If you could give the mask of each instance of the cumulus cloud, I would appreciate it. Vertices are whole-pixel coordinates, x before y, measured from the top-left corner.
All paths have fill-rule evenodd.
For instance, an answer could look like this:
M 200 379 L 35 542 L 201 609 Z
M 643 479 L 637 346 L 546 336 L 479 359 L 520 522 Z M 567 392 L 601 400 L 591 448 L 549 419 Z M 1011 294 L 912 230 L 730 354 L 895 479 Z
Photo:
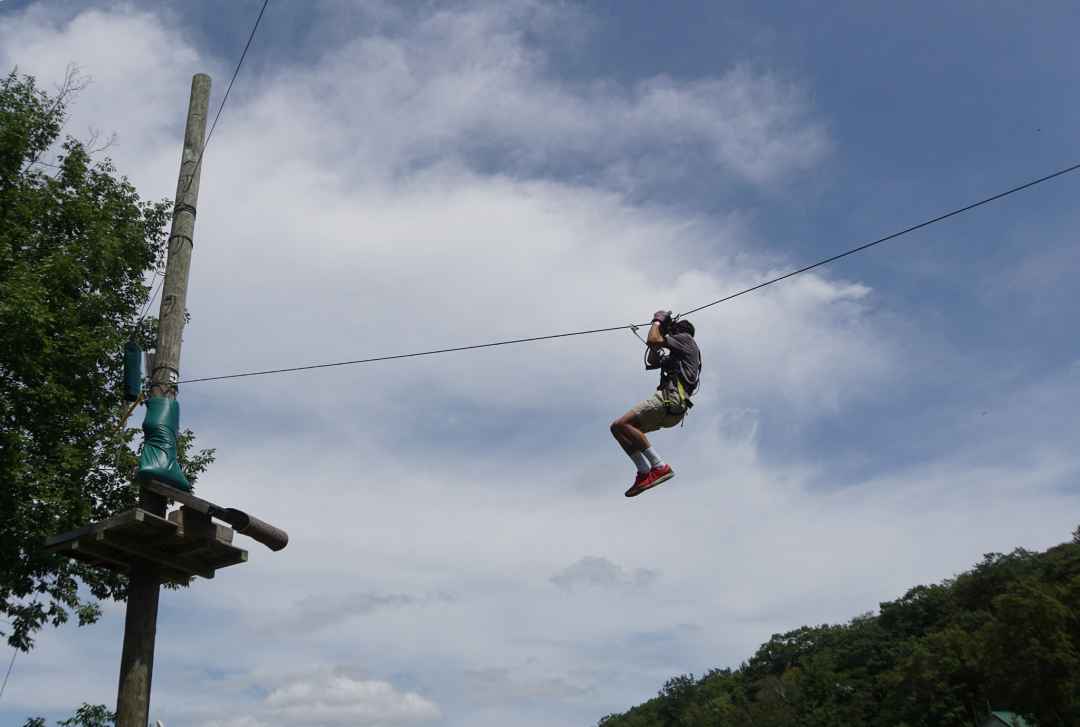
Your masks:
M 348 620 L 383 610 L 393 610 L 430 604 L 449 603 L 455 599 L 452 595 L 443 592 L 424 594 L 356 592 L 332 596 L 325 594 L 307 596 L 297 601 L 285 617 L 269 626 L 273 630 L 287 629 L 292 632 L 311 631 L 332 628 Z
M 645 588 L 652 584 L 659 575 L 657 571 L 641 568 L 628 571 L 604 557 L 587 556 L 550 577 L 550 581 L 561 589 L 569 591 L 584 587 L 615 588 Z
M 185 373 L 205 374 L 411 350 L 636 321 L 663 299 L 671 306 L 696 304 L 768 272 L 767 261 L 736 254 L 747 234 L 735 218 L 705 217 L 630 201 L 606 183 L 614 169 L 631 157 L 675 173 L 702 162 L 733 179 L 760 185 L 817 163 L 827 147 L 827 136 L 802 87 L 741 66 L 692 82 L 661 76 L 634 83 L 566 81 L 551 72 L 544 43 L 580 26 L 577 12 L 522 3 L 470 4 L 414 17 L 372 11 L 381 20 L 320 55 L 313 65 L 280 68 L 258 77 L 245 68 L 245 96 L 234 99 L 204 166 L 198 256 L 193 273 Z M 185 37 L 171 37 L 153 13 L 121 9 L 88 11 L 70 19 L 40 10 L 17 15 L 3 30 L 7 57 L 56 75 L 60 60 L 77 60 L 97 81 L 73 110 L 120 132 L 114 155 L 149 197 L 169 192 L 177 150 L 160 132 L 175 131 L 183 116 L 162 98 L 134 99 L 135 76 L 157 68 L 155 91 L 186 99 L 187 72 L 205 67 Z M 871 309 L 850 307 L 852 287 L 818 278 L 733 321 L 726 339 L 704 337 L 707 361 L 722 361 L 735 378 L 756 382 L 742 390 L 773 391 L 779 377 L 785 395 L 837 401 L 841 390 L 804 386 L 817 370 L 846 368 L 849 392 L 882 376 L 888 343 L 862 321 Z M 518 354 L 480 353 L 487 404 L 535 407 L 567 385 L 548 345 Z M 412 365 L 380 367 L 382 385 L 367 392 L 394 417 L 404 389 L 424 389 L 428 396 L 475 397 L 474 362 L 456 357 L 417 370 Z M 603 375 L 612 345 L 575 345 L 586 387 L 613 395 L 630 377 Z M 283 396 L 287 408 L 348 401 L 321 384 L 298 399 L 295 385 L 267 381 L 266 393 Z M 797 348 L 801 356 L 778 356 L 775 347 L 739 345 L 744 330 L 777 329 L 780 353 Z M 683 264 L 661 279 L 649 273 L 658 252 Z M 383 336 L 387 315 L 406 324 Z M 135 118 L 114 112 L 138 107 Z M 243 326 L 244 345 L 234 345 Z M 624 408 L 629 400 L 602 406 Z
M 429 165 L 432 159 L 461 158 L 471 163 L 527 175 L 556 168 L 598 172 L 624 162 L 630 146 L 663 164 L 674 164 L 689 171 L 701 153 L 739 179 L 754 184 L 770 184 L 783 175 L 809 168 L 822 159 L 830 146 L 824 125 L 817 117 L 802 87 L 745 66 L 736 66 L 716 77 L 684 82 L 662 74 L 630 85 L 606 81 L 571 84 L 553 75 L 544 47 L 528 38 L 555 41 L 579 20 L 579 10 L 541 6 L 527 1 L 497 4 L 473 4 L 409 18 L 387 33 L 385 28 L 357 38 L 323 57 L 315 84 L 303 73 L 292 74 L 278 90 L 284 96 L 344 120 L 363 120 L 349 146 L 334 147 L 339 162 L 351 159 L 396 171 Z
M 74 64 L 89 83 L 87 92 L 79 94 L 69 107 L 70 116 L 64 132 L 83 140 L 92 128 L 117 135 L 114 151 L 119 160 L 140 159 L 139 167 L 165 175 L 166 163 L 173 166 L 173 178 L 179 157 L 174 130 L 184 122 L 183 111 L 176 113 L 176 91 L 190 81 L 189 69 L 200 63 L 200 54 L 156 15 L 126 6 L 109 9 L 89 9 L 71 16 L 66 7 L 34 2 L 21 12 L 9 13 L 0 24 L 0 65 L 36 75 L 43 89 L 49 90 L 62 79 L 69 64 Z M 167 176 L 152 187 L 167 195 L 170 191 Z M 156 158 L 159 153 L 168 157 L 168 161 Z
M 510 669 L 468 669 L 463 672 L 463 688 L 468 691 L 470 698 L 486 704 L 501 703 L 513 703 L 520 700 L 543 700 L 547 701 L 579 699 L 593 691 L 591 684 L 574 681 L 564 677 L 519 678 Z
M 249 715 L 230 717 L 222 719 L 214 719 L 206 723 L 206 727 L 269 727 L 269 724 Z
M 240 704 L 230 709 L 189 701 L 173 716 L 187 723 L 216 727 L 284 727 L 294 725 L 305 727 L 329 727 L 335 725 L 347 725 L 351 727 L 394 727 L 425 724 L 440 718 L 441 712 L 437 704 L 418 693 L 400 689 L 386 680 L 359 678 L 339 669 L 320 668 L 291 674 L 283 678 L 259 673 L 249 674 L 243 681 L 263 694 L 261 699 Z M 219 694 L 224 691 L 219 683 L 215 688 Z
M 400 691 L 388 682 L 376 680 L 357 680 L 342 674 L 327 673 L 296 680 L 274 689 L 265 699 L 265 706 L 279 724 L 312 725 L 351 725 L 355 727 L 379 727 L 383 725 L 403 725 L 427 722 L 441 717 L 438 706 L 417 693 Z

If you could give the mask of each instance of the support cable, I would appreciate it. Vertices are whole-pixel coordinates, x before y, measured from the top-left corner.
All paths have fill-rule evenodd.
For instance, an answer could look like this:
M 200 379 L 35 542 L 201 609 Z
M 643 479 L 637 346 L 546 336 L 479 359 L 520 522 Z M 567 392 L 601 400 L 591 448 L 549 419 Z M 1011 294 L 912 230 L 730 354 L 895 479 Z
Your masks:
M 270 0 L 264 0 L 263 4 L 253 26 L 222 100 L 218 108 L 205 141 L 200 152 L 192 173 L 188 179 L 187 188 L 189 188 L 201 165 L 205 151 L 210 142 L 219 119 L 229 97 L 231 90 L 243 64 L 249 49 L 251 46 L 260 22 Z
M 264 0 L 263 4 L 250 32 L 249 36 L 238 61 L 223 98 L 216 112 L 208 134 L 196 161 L 193 172 L 188 178 L 187 187 L 189 188 L 194 178 L 195 174 L 199 169 L 205 152 L 230 94 L 231 90 L 243 64 L 269 2 L 269 0 Z M 160 288 L 151 290 L 151 294 L 141 312 L 133 329 L 137 329 L 149 311 Z M 164 277 L 162 272 L 161 279 L 156 283 L 163 283 Z M 183 210 L 175 209 L 174 214 Z
M 725 302 L 870 248 L 926 227 L 1080 169 L 1080 163 L 1070 166 L 943 214 L 888 235 L 768 280 L 684 312 L 679 316 L 686 316 Z M 641 323 L 514 339 L 472 345 L 345 361 L 196 378 L 183 380 L 179 384 L 206 382 L 351 365 L 355 365 L 510 345 L 630 329 L 636 333 L 636 327 L 648 325 Z
M 163 284 L 165 274 L 155 271 L 155 280 L 148 298 L 141 311 L 133 330 L 137 330 L 139 326 L 148 314 Z
M 13 651 L 11 659 L 2 684 L 0 684 L 0 697 L 1 699 L 5 690 L 15 662 L 16 657 L 18 653 L 18 649 L 13 647 Z

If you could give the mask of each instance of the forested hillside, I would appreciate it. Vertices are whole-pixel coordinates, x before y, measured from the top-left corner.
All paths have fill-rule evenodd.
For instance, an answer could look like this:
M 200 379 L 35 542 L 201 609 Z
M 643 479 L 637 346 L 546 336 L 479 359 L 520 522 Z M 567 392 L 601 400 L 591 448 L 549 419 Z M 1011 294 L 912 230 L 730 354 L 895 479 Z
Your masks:
M 862 615 L 843 625 L 807 626 L 773 637 L 737 669 L 714 669 L 698 680 L 689 674 L 670 679 L 655 698 L 622 714 L 610 715 L 598 723 L 606 727 L 736 727 L 869 725 L 921 727 L 982 724 L 989 706 L 1022 714 L 1043 727 L 1080 724 L 1080 527 L 1069 542 L 1039 553 L 1019 549 L 1009 554 L 989 554 L 971 570 L 937 585 L 913 587 L 898 600 L 882 603 L 878 615 Z

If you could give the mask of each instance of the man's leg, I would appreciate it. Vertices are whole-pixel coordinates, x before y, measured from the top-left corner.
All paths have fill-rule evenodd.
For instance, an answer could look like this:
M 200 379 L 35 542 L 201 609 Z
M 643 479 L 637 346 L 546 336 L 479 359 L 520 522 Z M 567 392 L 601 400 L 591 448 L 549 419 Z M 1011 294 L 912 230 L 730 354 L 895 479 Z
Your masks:
M 612 424 L 613 433 L 618 426 L 618 433 L 616 437 L 627 453 L 633 460 L 637 456 L 643 456 L 647 462 L 649 469 L 662 468 L 666 466 L 664 461 L 655 451 L 645 433 L 640 429 L 633 411 L 629 413 Z
M 613 422 L 611 428 L 613 435 L 638 467 L 638 476 L 633 486 L 625 493 L 630 498 L 647 489 L 671 478 L 674 474 L 672 470 L 653 449 L 645 432 L 668 426 L 671 418 L 662 400 L 658 398 L 652 398 L 644 401 Z
M 612 434 L 628 454 L 645 451 L 651 446 L 646 434 L 639 428 L 636 411 L 631 410 L 612 423 L 611 428 Z
M 613 436 L 634 463 L 638 473 L 638 480 L 642 479 L 651 469 L 651 464 L 642 451 L 639 438 L 644 440 L 647 445 L 648 441 L 643 432 L 639 429 L 635 420 L 635 412 L 631 411 L 611 424 L 611 431 Z M 624 424 L 628 424 L 637 433 L 638 438 L 627 434 Z

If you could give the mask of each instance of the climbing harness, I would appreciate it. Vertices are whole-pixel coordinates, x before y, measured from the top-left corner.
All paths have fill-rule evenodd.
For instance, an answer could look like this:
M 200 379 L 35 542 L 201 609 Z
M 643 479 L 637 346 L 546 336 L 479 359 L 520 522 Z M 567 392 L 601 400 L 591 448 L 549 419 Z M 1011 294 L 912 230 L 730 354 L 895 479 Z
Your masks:
M 677 374 L 672 374 L 676 387 L 667 387 L 661 390 L 661 396 L 668 414 L 674 416 L 684 416 L 680 426 L 685 426 L 685 417 L 693 406 L 693 402 L 687 394 L 681 376 Z M 642 338 L 638 332 L 639 326 L 632 324 L 628 327 L 634 335 L 646 345 L 646 350 L 644 356 L 645 365 L 649 369 L 649 359 L 650 349 L 646 340 Z M 666 355 L 660 352 L 659 368 L 661 368 Z M 678 321 L 678 316 L 675 316 L 674 321 Z
M 662 397 L 668 414 L 675 416 L 688 414 L 694 404 L 686 393 L 682 379 L 679 375 L 673 374 L 676 384 L 675 388 L 669 387 L 662 392 Z

